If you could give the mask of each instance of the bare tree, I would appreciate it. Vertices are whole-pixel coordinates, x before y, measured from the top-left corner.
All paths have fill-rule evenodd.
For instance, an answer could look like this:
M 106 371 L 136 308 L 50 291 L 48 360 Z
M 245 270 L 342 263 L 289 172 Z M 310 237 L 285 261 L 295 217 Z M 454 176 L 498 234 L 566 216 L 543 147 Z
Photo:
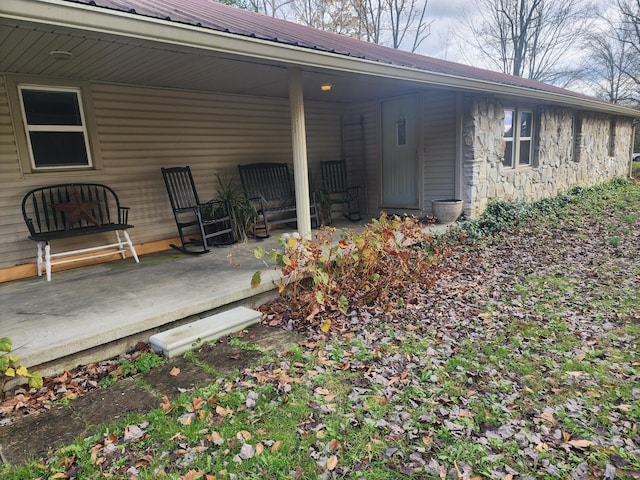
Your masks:
M 402 48 L 415 52 L 429 35 L 432 22 L 427 20 L 426 15 L 428 0 L 352 0 L 352 4 L 359 19 L 359 37 L 371 42 L 386 45 L 398 49 Z
M 332 31 L 338 33 L 353 36 L 357 36 L 358 32 L 358 22 L 357 15 L 351 4 L 351 0 L 295 0 L 291 6 L 295 20 L 305 25 L 324 30 Z
M 231 2 L 238 1 L 237 6 L 273 17 L 286 18 L 287 6 L 296 0 L 226 0 Z
M 588 53 L 586 57 L 588 67 L 584 69 L 586 82 L 591 86 L 595 95 L 605 100 L 618 104 L 638 104 L 637 86 L 629 73 L 637 69 L 638 52 L 632 46 L 628 31 L 622 27 L 619 19 L 613 19 L 602 18 L 603 28 L 593 31 L 588 37 L 585 47 Z
M 567 53 L 581 43 L 587 31 L 595 10 L 588 0 L 474 0 L 477 13 L 472 17 L 467 17 L 464 23 L 471 34 L 472 45 L 489 67 L 509 74 L 547 82 L 566 85 L 576 77 L 577 69 L 567 61 Z
M 640 88 L 640 0 L 618 0 L 618 6 L 621 17 L 620 29 L 622 33 L 626 46 L 633 52 L 633 59 L 624 71 L 635 83 Z

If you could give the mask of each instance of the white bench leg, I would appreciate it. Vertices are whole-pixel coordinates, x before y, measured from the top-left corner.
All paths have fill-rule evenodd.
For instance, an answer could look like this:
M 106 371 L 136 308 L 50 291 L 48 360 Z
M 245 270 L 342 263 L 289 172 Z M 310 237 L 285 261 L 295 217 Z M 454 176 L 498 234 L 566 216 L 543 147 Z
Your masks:
M 45 248 L 45 264 L 47 282 L 51 280 L 51 263 L 50 244 L 46 241 Z
M 118 230 L 117 230 L 113 233 L 115 233 L 117 241 L 120 254 L 123 260 L 124 259 L 126 258 L 126 253 L 124 248 L 124 244 L 121 240 L 121 238 Z
M 124 235 L 129 248 L 137 264 L 139 261 L 136 250 L 135 249 L 126 230 L 124 230 L 123 233 Z
M 37 272 L 38 276 L 42 276 L 43 266 L 43 247 L 42 249 L 43 242 L 38 241 L 40 242 L 37 242 Z

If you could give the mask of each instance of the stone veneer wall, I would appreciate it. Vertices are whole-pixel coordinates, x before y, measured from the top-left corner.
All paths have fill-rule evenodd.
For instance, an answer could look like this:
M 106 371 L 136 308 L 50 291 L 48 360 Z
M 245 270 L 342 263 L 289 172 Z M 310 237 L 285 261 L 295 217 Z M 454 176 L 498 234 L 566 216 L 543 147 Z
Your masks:
M 463 173 L 462 193 L 465 204 L 465 214 L 470 218 L 477 218 L 486 207 L 490 199 L 514 200 L 521 199 L 533 200 L 556 195 L 575 186 L 589 186 L 628 175 L 633 130 L 631 119 L 615 116 L 615 142 L 613 156 L 609 156 L 609 148 L 611 117 L 603 114 L 579 112 L 555 106 L 523 107 L 534 111 L 534 151 L 532 155 L 532 166 L 516 168 L 505 168 L 502 163 L 505 143 L 502 139 L 504 115 L 504 104 L 498 99 L 486 97 L 474 97 L 465 99 L 462 149 Z M 572 156 L 572 137 L 571 118 L 575 114 L 577 142 Z

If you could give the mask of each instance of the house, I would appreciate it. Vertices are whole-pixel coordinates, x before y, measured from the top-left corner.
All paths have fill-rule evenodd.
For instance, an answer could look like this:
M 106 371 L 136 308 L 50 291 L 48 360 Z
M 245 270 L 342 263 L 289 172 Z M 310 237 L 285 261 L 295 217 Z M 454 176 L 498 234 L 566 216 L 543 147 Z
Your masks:
M 159 168 L 190 164 L 201 198 L 214 197 L 216 174 L 235 180 L 239 164 L 268 161 L 287 162 L 293 165 L 299 205 L 306 201 L 308 191 L 318 187 L 321 160 L 345 158 L 352 180 L 364 187 L 364 211 L 371 217 L 381 212 L 429 213 L 432 198 L 461 198 L 466 216 L 477 217 L 490 199 L 533 199 L 554 195 L 575 185 L 590 185 L 629 174 L 636 111 L 546 84 L 388 48 L 204 0 L 2 0 L 0 10 L 0 281 L 35 275 L 34 249 L 21 216 L 20 203 L 24 193 L 37 186 L 73 181 L 105 183 L 117 191 L 123 205 L 131 207 L 132 236 L 139 254 L 166 249 L 177 233 Z M 309 231 L 309 217 L 299 208 L 298 222 L 301 232 Z

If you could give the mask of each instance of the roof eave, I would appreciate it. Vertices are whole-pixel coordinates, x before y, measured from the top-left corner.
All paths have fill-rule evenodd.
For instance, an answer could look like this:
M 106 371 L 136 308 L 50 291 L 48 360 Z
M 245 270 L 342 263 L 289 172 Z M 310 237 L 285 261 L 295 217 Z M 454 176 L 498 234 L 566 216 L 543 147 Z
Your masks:
M 640 113 L 630 108 L 606 103 L 602 101 L 488 81 L 434 72 L 384 63 L 250 37 L 147 17 L 87 5 L 56 0 L 3 0 L 0 17 L 16 20 L 109 34 L 246 57 L 263 59 L 285 65 L 318 68 L 412 82 L 417 84 L 432 85 L 473 92 L 531 99 L 582 109 L 638 118 Z

